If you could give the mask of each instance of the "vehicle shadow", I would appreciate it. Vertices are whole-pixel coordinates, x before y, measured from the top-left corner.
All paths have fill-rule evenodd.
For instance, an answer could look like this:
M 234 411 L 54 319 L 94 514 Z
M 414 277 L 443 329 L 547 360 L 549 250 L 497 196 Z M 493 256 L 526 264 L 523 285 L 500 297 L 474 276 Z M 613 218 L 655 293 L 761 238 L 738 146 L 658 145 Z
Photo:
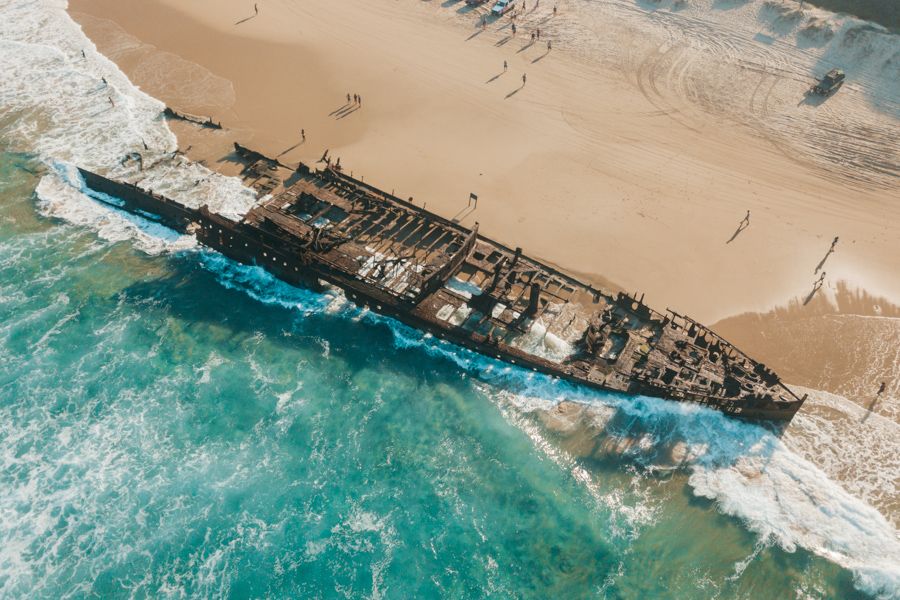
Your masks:
M 819 94 L 809 90 L 805 93 L 803 98 L 798 102 L 797 106 L 806 105 L 814 107 L 820 106 L 829 100 L 843 85 L 840 85 L 828 94 Z

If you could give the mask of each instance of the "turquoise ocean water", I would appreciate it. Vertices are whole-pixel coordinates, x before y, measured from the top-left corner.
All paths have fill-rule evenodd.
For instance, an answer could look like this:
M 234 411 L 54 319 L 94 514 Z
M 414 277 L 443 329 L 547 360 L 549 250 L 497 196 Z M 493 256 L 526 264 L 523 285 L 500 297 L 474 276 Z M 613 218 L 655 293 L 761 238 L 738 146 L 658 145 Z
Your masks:
M 879 474 L 840 479 L 818 451 L 826 435 L 836 438 L 833 415 L 856 409 L 813 401 L 782 439 L 761 428 L 679 403 L 608 395 L 574 388 L 468 353 L 355 307 L 336 292 L 316 294 L 282 284 L 257 269 L 238 266 L 173 234 L 111 211 L 82 194 L 72 164 L 107 170 L 192 204 L 206 202 L 226 213 L 239 213 L 254 197 L 238 183 L 168 156 L 176 142 L 159 116 L 161 104 L 140 92 L 90 44 L 56 0 L 0 0 L 0 598 L 248 597 L 345 598 L 891 598 L 900 596 L 900 545 L 894 524 L 865 500 L 893 482 L 897 425 L 875 416 L 865 422 L 866 444 L 842 443 L 845 460 L 879 451 L 889 457 Z M 151 147 L 143 174 L 120 160 L 144 141 Z M 576 420 L 554 409 L 564 399 L 592 409 Z
M 563 446 L 528 412 L 502 396 L 505 388 L 528 390 L 516 372 L 493 376 L 506 367 L 437 344 L 393 322 L 363 313 L 331 296 L 297 290 L 197 249 L 150 257 L 126 242 L 107 243 L 92 232 L 35 214 L 33 163 L 22 156 L 0 155 L 0 473 L 3 546 L 0 587 L 6 597 L 163 595 L 167 592 L 238 597 L 480 597 L 791 597 L 800 589 L 816 597 L 864 597 L 853 586 L 852 573 L 801 549 L 791 553 L 760 542 L 734 518 L 721 515 L 712 501 L 694 497 L 683 474 L 646 468 L 655 452 L 575 460 L 553 459 Z M 617 417 L 609 427 L 623 437 L 659 436 L 686 416 L 648 413 Z

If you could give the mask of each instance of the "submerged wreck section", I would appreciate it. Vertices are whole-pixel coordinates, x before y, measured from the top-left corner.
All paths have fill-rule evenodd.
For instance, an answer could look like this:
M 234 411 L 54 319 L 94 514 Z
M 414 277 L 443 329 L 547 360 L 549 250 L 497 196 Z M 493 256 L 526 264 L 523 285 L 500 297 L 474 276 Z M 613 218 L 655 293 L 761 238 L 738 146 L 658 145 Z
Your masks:
M 199 242 L 237 261 L 261 266 L 291 284 L 317 287 L 324 283 L 340 287 L 351 301 L 488 356 L 599 389 L 692 402 L 715 408 L 730 415 L 760 420 L 789 421 L 806 399 L 798 397 L 773 373 L 700 324 L 671 310 L 660 314 L 644 304 L 642 298 L 598 289 L 480 234 L 477 223 L 471 230 L 329 167 L 314 171 L 302 163 L 277 193 L 267 184 L 260 202 L 238 222 L 212 212 L 205 206 L 193 209 L 140 188 L 79 169 L 88 189 L 103 193 L 97 197 L 122 209 L 154 219 L 179 231 L 196 235 Z M 271 167 L 266 157 L 251 153 L 249 172 Z

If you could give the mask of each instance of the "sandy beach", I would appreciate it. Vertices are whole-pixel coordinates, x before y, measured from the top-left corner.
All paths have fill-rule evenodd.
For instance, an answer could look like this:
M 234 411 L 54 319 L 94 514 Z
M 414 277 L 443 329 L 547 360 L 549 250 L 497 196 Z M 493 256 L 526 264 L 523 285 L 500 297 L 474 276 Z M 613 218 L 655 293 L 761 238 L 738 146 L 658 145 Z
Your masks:
M 846 363 L 839 322 L 821 313 L 867 316 L 879 307 L 820 303 L 849 288 L 889 306 L 900 298 L 900 237 L 894 233 L 900 210 L 891 197 L 899 150 L 887 115 L 887 142 L 873 135 L 874 168 L 867 170 L 864 154 L 817 163 L 816 148 L 790 142 L 812 110 L 831 108 L 828 118 L 867 110 L 858 90 L 843 92 L 824 106 L 794 107 L 806 84 L 787 77 L 745 82 L 753 92 L 769 87 L 761 113 L 730 113 L 646 88 L 664 85 L 642 72 L 670 51 L 636 39 L 623 60 L 593 62 L 581 47 L 566 48 L 564 34 L 585 18 L 566 2 L 555 17 L 549 4 L 518 17 L 519 33 L 513 38 L 508 18 L 478 26 L 480 16 L 460 2 L 444 8 L 412 2 L 376 3 L 352 0 L 344 6 L 280 2 L 259 3 L 258 16 L 248 2 L 199 0 L 186 5 L 166 0 L 130 4 L 103 0 L 71 0 L 69 10 L 90 37 L 144 91 L 178 109 L 220 120 L 226 130 L 212 133 L 177 121 L 169 123 L 190 156 L 225 174 L 238 173 L 228 156 L 235 140 L 289 163 L 317 161 L 327 148 L 351 173 L 468 225 L 479 222 L 483 232 L 595 282 L 642 293 L 653 307 L 670 307 L 710 323 L 722 322 L 721 333 L 799 383 L 847 395 L 868 406 L 868 391 L 887 377 L 893 396 L 898 385 L 890 360 L 858 365 L 853 378 L 858 397 L 825 364 Z M 896 334 L 895 318 L 871 325 L 880 333 L 854 341 L 875 357 Z M 541 27 L 557 34 L 551 51 L 527 33 Z M 803 303 L 822 271 L 827 271 L 821 298 L 807 306 Z M 838 152 L 866 152 L 835 139 Z M 470 191 L 480 196 L 476 211 L 466 208 Z M 362 106 L 348 106 L 346 94 L 360 94 Z M 749 226 L 732 236 L 749 210 Z M 826 255 L 835 235 L 841 237 L 833 253 Z M 818 355 L 806 355 L 811 343 L 819 347 Z M 815 128 L 805 142 L 816 144 Z M 804 335 L 787 334 L 799 325 Z
M 468 7 L 463 0 L 348 0 L 327 5 L 300 0 L 0 0 L 0 458 L 0 597 L 63 596 L 76 589 L 95 596 L 456 597 L 775 597 L 882 598 L 900 594 L 900 308 L 896 192 L 900 174 L 900 38 L 877 25 L 789 0 L 582 0 L 536 1 L 517 17 L 480 21 L 488 6 Z M 430 267 L 402 251 L 444 239 L 340 183 L 293 173 L 298 162 L 315 164 L 325 150 L 348 172 L 536 256 L 588 281 L 641 294 L 652 307 L 690 314 L 776 373 L 805 403 L 785 428 L 770 428 L 688 403 L 590 389 L 510 364 L 441 339 L 443 324 L 426 334 L 358 292 L 291 278 L 288 260 L 327 256 L 336 233 L 356 234 L 346 266 L 371 282 L 398 291 L 409 268 Z M 629 366 L 660 349 L 680 382 L 707 386 L 709 370 L 695 379 L 675 364 L 724 364 L 755 403 L 745 366 L 718 357 L 718 344 L 674 344 L 668 328 L 644 328 L 637 307 L 604 353 L 571 309 L 588 303 L 549 304 L 567 291 L 528 268 L 515 271 L 541 286 L 538 319 L 510 339 L 538 357 L 593 357 Z M 508 290 L 473 286 L 468 268 L 496 258 L 481 245 L 438 293 L 447 305 L 418 304 L 442 321 L 482 326 Z M 241 232 L 217 217 L 156 222 L 127 187 L 105 182 L 102 175 L 235 221 L 256 206 Z M 266 233 L 287 214 L 315 227 L 312 254 Z M 846 84 L 829 98 L 806 94 L 811 84 L 835 66 L 847 72 Z M 277 157 L 283 170 L 237 156 L 235 141 Z M 164 105 L 222 123 L 222 131 L 173 118 Z M 225 229 L 262 251 L 242 255 Z M 333 283 L 329 262 L 310 270 Z
M 891 230 L 900 213 L 888 190 L 833 179 L 807 162 L 791 160 L 747 127 L 710 114 L 702 123 L 663 115 L 628 80 L 627 73 L 608 72 L 555 48 L 548 53 L 543 40 L 530 48 L 524 32 L 498 46 L 508 35 L 505 20 L 469 30 L 444 14 L 452 11 L 411 2 L 377 3 L 354 0 L 344 4 L 264 2 L 257 17 L 248 2 L 113 2 L 109 0 L 72 0 L 70 10 L 92 39 L 145 91 L 183 110 L 212 115 L 245 143 L 286 161 L 315 162 L 327 148 L 347 169 L 468 225 L 478 220 L 483 231 L 577 273 L 599 275 L 633 291 L 645 292 L 651 305 L 675 308 L 709 322 L 744 311 L 762 311 L 807 292 L 815 279 L 812 271 L 836 234 L 843 240 L 827 266 L 829 281 L 843 279 L 894 300 L 900 296 L 900 237 Z M 349 92 L 362 95 L 361 109 L 335 116 Z M 749 209 L 752 225 L 730 244 L 725 244 Z M 470 191 L 480 195 L 477 211 L 465 211 Z M 552 20 L 551 5 L 545 6 L 541 20 Z M 204 156 L 212 166 L 222 156 Z M 299 145 L 301 128 L 307 132 L 306 142 Z

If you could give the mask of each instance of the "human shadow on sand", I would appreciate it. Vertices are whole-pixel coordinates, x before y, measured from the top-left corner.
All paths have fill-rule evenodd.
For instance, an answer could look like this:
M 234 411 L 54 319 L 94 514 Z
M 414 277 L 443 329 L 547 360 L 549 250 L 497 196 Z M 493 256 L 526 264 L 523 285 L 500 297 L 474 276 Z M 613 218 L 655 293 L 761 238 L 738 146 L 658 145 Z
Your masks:
M 521 86 L 508 93 L 505 97 L 505 99 L 508 99 L 520 92 L 525 86 L 524 82 Z

